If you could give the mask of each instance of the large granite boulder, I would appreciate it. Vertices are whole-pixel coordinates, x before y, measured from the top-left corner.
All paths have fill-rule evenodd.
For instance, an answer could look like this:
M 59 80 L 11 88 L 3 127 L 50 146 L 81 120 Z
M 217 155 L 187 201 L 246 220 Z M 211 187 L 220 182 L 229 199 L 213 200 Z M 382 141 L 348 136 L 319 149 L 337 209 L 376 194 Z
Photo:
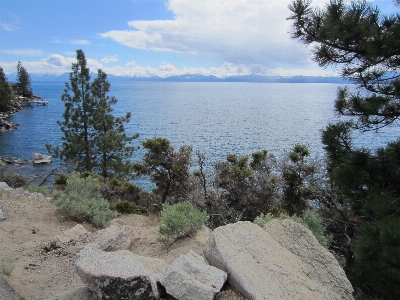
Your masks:
M 204 249 L 204 255 L 210 264 L 228 273 L 228 282 L 249 299 L 316 299 L 320 300 L 345 299 L 352 299 L 343 296 L 343 292 L 338 292 L 335 286 L 326 285 L 326 279 L 312 275 L 313 269 L 306 260 L 299 257 L 284 247 L 264 229 L 250 222 L 239 222 L 214 229 Z M 313 247 L 304 244 L 304 251 L 312 251 Z M 343 272 L 343 277 L 336 280 L 348 281 Z M 286 231 L 280 234 L 287 234 Z M 310 252 L 310 257 L 314 256 Z
M 264 230 L 272 237 L 283 247 L 298 257 L 301 261 L 307 265 L 309 271 L 307 276 L 319 282 L 324 286 L 332 290 L 343 299 L 353 299 L 353 288 L 347 279 L 345 273 L 332 253 L 331 253 L 321 246 L 310 230 L 299 224 L 288 219 L 284 220 L 272 220 L 265 225 Z
M 120 300 L 120 299 L 133 300 L 144 300 L 159 299 L 159 292 L 157 286 L 157 282 L 162 271 L 166 266 L 165 262 L 159 259 L 140 257 L 128 251 L 105 252 L 94 247 L 87 246 L 78 253 L 75 265 L 77 272 L 83 281 L 87 284 L 90 289 L 96 293 L 99 299 Z
M 190 251 L 185 255 L 181 255 L 169 266 L 165 269 L 160 278 L 160 282 L 165 288 L 168 294 L 180 300 L 190 300 L 194 299 L 199 300 L 213 300 L 215 296 L 221 289 L 227 278 L 227 273 L 207 264 L 203 258 L 192 251 Z
M 124 250 L 128 249 L 131 243 L 131 239 L 128 228 L 125 226 L 120 226 L 112 225 L 102 230 L 99 230 L 90 237 L 90 242 L 92 246 L 104 251 L 113 251 Z

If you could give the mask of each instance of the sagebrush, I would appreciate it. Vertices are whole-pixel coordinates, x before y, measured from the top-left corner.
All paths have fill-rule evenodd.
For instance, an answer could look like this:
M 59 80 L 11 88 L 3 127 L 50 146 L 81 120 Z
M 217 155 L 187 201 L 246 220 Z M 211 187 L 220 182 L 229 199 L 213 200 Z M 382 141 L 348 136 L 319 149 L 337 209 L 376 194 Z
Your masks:
M 185 202 L 171 205 L 166 205 L 164 209 L 161 213 L 161 217 L 159 229 L 160 234 L 164 237 L 161 241 L 167 242 L 171 242 L 179 237 L 183 237 L 189 235 L 199 229 L 207 220 L 207 216 L 206 212 L 202 212 L 198 210 L 190 203 Z
M 99 180 L 90 176 L 86 178 L 81 178 L 79 173 L 75 172 L 69 176 L 65 190 L 56 192 L 54 198 L 54 204 L 65 214 L 71 218 L 81 220 L 85 220 L 90 222 L 97 227 L 106 227 L 115 216 L 114 212 L 110 210 L 108 201 L 101 196 L 100 189 L 101 186 Z
M 2 274 L 9 276 L 14 268 L 14 266 L 15 266 L 13 261 L 8 259 L 2 259 L 1 262 L 1 266 Z

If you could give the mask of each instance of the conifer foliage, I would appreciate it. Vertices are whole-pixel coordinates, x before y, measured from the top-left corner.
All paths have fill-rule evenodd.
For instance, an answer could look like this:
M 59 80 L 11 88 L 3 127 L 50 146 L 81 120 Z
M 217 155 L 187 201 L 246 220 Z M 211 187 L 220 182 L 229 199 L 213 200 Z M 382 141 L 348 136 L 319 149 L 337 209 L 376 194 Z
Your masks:
M 345 121 L 329 125 L 323 133 L 323 141 L 327 153 L 329 172 L 336 195 L 329 200 L 327 205 L 331 220 L 337 220 L 329 226 L 334 229 L 334 244 L 347 259 L 347 270 L 352 282 L 365 290 L 383 297 L 399 299 L 400 295 L 400 157 L 400 140 L 388 142 L 387 146 L 378 149 L 358 148 L 354 146 L 351 135 L 354 130 L 378 130 L 386 126 L 396 126 L 400 115 L 400 14 L 386 16 L 381 14 L 378 8 L 366 1 L 353 1 L 349 4 L 341 0 L 333 0 L 323 9 L 311 9 L 309 0 L 295 0 L 288 8 L 293 12 L 289 19 L 293 21 L 292 37 L 308 45 L 314 44 L 313 59 L 322 66 L 333 66 L 340 70 L 342 77 L 352 80 L 360 88 L 353 92 L 346 88 L 339 89 L 335 107 L 338 113 L 349 118 Z
M 48 150 L 64 161 L 73 164 L 75 170 L 81 172 L 86 171 L 98 173 L 105 177 L 117 176 L 122 177 L 131 177 L 132 165 L 129 160 L 133 154 L 134 148 L 129 145 L 137 136 L 127 136 L 123 125 L 129 121 L 130 113 L 118 118 L 113 116 L 111 106 L 117 103 L 116 98 L 107 96 L 111 84 L 107 81 L 107 74 L 98 69 L 97 78 L 91 82 L 90 73 L 83 50 L 77 50 L 77 62 L 72 64 L 72 71 L 69 76 L 69 81 L 65 85 L 65 89 L 61 98 L 66 108 L 63 114 L 64 121 L 57 121 L 63 133 L 61 147 L 52 147 L 47 145 Z
M 4 69 L 0 67 L 0 112 L 7 112 L 10 110 L 11 106 L 11 101 L 12 97 L 11 92 L 8 81 L 3 70 Z
M 28 94 L 31 93 L 31 79 L 26 69 L 23 67 L 21 62 L 19 61 L 17 65 L 17 84 L 18 82 L 21 86 L 23 95 L 24 94 Z

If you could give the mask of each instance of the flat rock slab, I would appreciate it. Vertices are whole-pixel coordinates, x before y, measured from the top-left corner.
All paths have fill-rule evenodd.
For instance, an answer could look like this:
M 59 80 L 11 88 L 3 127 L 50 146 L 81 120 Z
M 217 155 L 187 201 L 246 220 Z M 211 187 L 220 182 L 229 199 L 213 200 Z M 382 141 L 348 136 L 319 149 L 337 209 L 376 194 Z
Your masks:
M 205 256 L 210 264 L 228 273 L 228 282 L 249 299 L 261 300 L 266 299 L 313 299 L 324 300 L 341 299 L 341 296 L 325 286 L 320 282 L 309 277 L 310 269 L 300 258 L 283 247 L 270 235 L 262 228 L 250 222 L 239 222 L 214 229 L 204 249 Z
M 341 299 L 353 300 L 353 287 L 347 278 L 344 271 L 340 266 L 333 254 L 320 245 L 318 241 L 309 229 L 291 220 L 287 219 L 285 220 L 273 220 L 269 222 L 264 226 L 264 230 L 276 240 L 283 247 L 298 257 L 302 262 L 306 264 L 309 270 L 307 276 L 314 280 L 318 281 L 324 286 L 334 291 L 334 293 L 340 295 Z
M 207 264 L 203 258 L 192 251 L 190 251 L 185 255 L 180 255 L 169 267 L 165 269 L 160 278 L 160 282 L 165 288 L 168 294 L 180 300 L 190 300 L 194 299 L 199 300 L 213 300 L 215 296 L 221 289 L 227 278 L 227 273 Z
M 147 269 L 143 264 L 132 258 L 127 252 L 129 251 L 105 252 L 96 248 L 87 246 L 78 253 L 75 265 L 77 271 L 83 282 L 85 282 L 91 290 L 95 291 L 100 299 L 121 300 L 119 299 L 134 300 L 144 300 L 159 299 L 159 294 L 156 285 L 156 280 L 151 276 L 152 272 Z
M 129 232 L 126 226 L 120 226 L 112 225 L 102 230 L 99 230 L 90 237 L 90 241 L 93 246 L 101 250 L 106 251 L 113 251 L 124 250 L 128 249 L 131 243 L 131 240 Z
M 52 156 L 48 156 L 38 153 L 34 153 L 32 159 L 34 164 L 51 163 L 52 161 Z
M 72 228 L 55 237 L 55 241 L 57 242 L 64 243 L 70 242 L 72 240 L 79 240 L 79 238 L 83 236 L 88 235 L 88 233 L 84 227 L 82 225 L 78 224 Z

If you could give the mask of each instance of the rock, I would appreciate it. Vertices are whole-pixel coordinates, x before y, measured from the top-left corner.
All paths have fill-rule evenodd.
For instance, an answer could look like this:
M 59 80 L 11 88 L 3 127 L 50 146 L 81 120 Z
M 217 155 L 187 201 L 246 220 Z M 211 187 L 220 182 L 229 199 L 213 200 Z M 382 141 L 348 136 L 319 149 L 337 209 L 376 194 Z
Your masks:
M 72 228 L 55 237 L 55 241 L 63 244 L 64 243 L 70 242 L 72 240 L 79 240 L 79 238 L 83 236 L 88 235 L 88 233 L 84 227 L 82 225 L 78 224 Z
M 111 251 L 124 250 L 128 249 L 131 243 L 131 239 L 128 230 L 126 226 L 120 226 L 112 225 L 104 229 L 98 231 L 91 236 L 90 241 L 93 246 L 101 250 L 106 251 Z
M 152 272 L 147 269 L 143 264 L 136 260 L 126 251 L 108 252 L 102 251 L 96 248 L 87 246 L 78 253 L 75 265 L 77 271 L 83 282 L 85 282 L 91 290 L 95 291 L 100 299 L 118 300 L 123 299 L 131 300 L 136 299 L 150 300 L 159 298 L 159 293 L 156 286 L 156 279 L 151 277 Z M 156 264 L 160 262 L 156 261 Z
M 284 220 L 272 220 L 265 225 L 264 230 L 272 237 L 283 247 L 298 257 L 302 262 L 306 264 L 309 270 L 308 277 L 319 282 L 324 286 L 330 289 L 342 299 L 353 299 L 353 288 L 346 276 L 344 271 L 340 266 L 333 254 L 321 246 L 310 230 L 291 220 L 288 219 Z
M 2 221 L 6 219 L 6 214 L 5 210 L 1 204 L 0 202 L 0 221 Z
M 0 118 L 0 132 L 4 132 L 13 130 L 18 128 L 19 124 L 14 123 L 9 121 L 7 121 L 3 118 Z
M 52 156 L 48 156 L 38 153 L 34 153 L 33 156 L 33 163 L 36 164 L 47 163 L 51 163 L 52 159 Z
M 228 282 L 245 296 L 250 299 L 315 299 L 322 300 L 341 299 L 341 295 L 337 294 L 332 287 L 327 286 L 316 278 L 312 278 L 308 276 L 311 272 L 308 265 L 291 252 L 283 247 L 269 234 L 262 228 L 250 222 L 239 222 L 214 229 L 204 249 L 204 255 L 210 264 L 228 273 Z
M 8 185 L 8 184 L 4 182 L 0 182 L 0 190 L 11 190 L 11 189 Z
M 160 280 L 161 275 L 163 271 L 167 268 L 168 264 L 164 260 L 156 258 L 140 256 L 133 253 L 127 250 L 122 250 L 114 252 L 123 255 L 135 261 L 139 264 L 142 264 L 148 272 L 155 295 L 158 300 L 159 296 L 159 292 L 157 284 Z
M 184 255 L 180 255 L 170 266 L 165 269 L 160 278 L 160 282 L 165 288 L 168 294 L 180 300 L 189 300 L 193 299 L 200 300 L 212 300 L 216 294 L 220 291 L 227 278 L 227 273 L 214 267 L 207 265 L 204 258 L 191 251 Z

